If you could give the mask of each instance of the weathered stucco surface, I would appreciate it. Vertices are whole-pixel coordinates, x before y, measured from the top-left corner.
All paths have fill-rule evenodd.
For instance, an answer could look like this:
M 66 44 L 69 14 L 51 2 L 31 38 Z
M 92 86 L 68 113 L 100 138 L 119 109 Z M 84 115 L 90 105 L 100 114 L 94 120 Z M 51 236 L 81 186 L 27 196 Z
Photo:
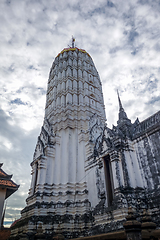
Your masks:
M 132 207 L 137 212 L 139 220 L 144 209 L 148 209 L 153 219 L 159 228 L 160 206 L 160 112 L 157 113 L 140 123 L 138 119 L 132 124 L 124 110 L 119 95 L 119 118 L 116 125 L 110 130 L 106 125 L 102 89 L 98 73 L 90 56 L 83 50 L 75 48 L 65 49 L 58 55 L 53 63 L 49 76 L 44 123 L 42 127 L 35 151 L 33 160 L 31 164 L 32 170 L 32 179 L 28 197 L 26 201 L 27 205 L 22 211 L 22 216 L 19 222 L 12 228 L 11 239 L 22 234 L 29 239 L 33 239 L 37 231 L 38 226 L 41 226 L 43 232 L 48 239 L 59 233 L 63 234 L 67 239 L 85 236 L 89 236 L 123 229 L 123 223 L 128 212 L 128 207 Z

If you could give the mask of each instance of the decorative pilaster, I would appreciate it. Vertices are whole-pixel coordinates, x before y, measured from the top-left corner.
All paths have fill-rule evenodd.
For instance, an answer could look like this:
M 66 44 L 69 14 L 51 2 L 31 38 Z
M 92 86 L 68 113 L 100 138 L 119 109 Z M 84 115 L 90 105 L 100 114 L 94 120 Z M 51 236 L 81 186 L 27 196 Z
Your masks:
M 115 195 L 116 193 L 116 192 L 120 187 L 124 185 L 123 173 L 122 168 L 121 162 L 119 157 L 119 153 L 115 151 L 113 151 L 110 153 L 110 157 L 111 165 L 113 180 L 114 188 Z
M 34 237 L 34 240 L 45 240 L 46 238 L 45 239 L 45 234 L 43 233 L 42 224 L 41 222 L 38 226 L 37 231 L 37 232 Z
M 86 150 L 86 155 L 87 159 L 92 153 L 93 155 L 94 147 L 94 143 L 90 142 L 88 142 L 85 144 Z
M 46 162 L 47 158 L 46 156 L 42 156 L 38 162 L 38 173 L 37 186 L 36 190 L 38 191 L 42 191 L 43 189 L 43 184 L 45 183 L 46 169 Z
M 136 217 L 131 207 L 130 209 L 129 207 L 128 212 L 128 216 L 126 217 L 127 221 L 123 224 L 127 237 L 127 240 L 140 240 L 142 239 L 141 232 L 141 223 L 136 220 Z
M 53 240 L 64 240 L 65 239 L 63 235 L 62 234 L 58 234 L 51 239 Z
M 130 187 L 131 186 L 130 182 L 130 178 L 128 169 L 125 156 L 123 148 L 120 152 L 120 157 L 122 166 L 123 174 L 124 183 L 124 187 Z
M 147 210 L 145 209 L 144 209 L 142 217 L 142 233 L 143 239 L 148 239 L 149 236 L 151 240 L 152 238 L 153 240 L 155 239 L 154 236 L 154 231 L 156 228 L 156 224 L 153 222 L 152 221 L 151 217 Z
M 45 183 L 50 184 L 54 183 L 53 182 L 54 165 L 55 159 L 55 146 L 51 146 L 53 147 L 47 147 L 46 152 L 47 161 L 46 166 L 47 164 L 46 169 L 46 179 Z
M 36 177 L 37 173 L 38 169 L 37 170 L 38 164 L 37 162 L 34 162 L 31 167 L 32 167 L 31 176 L 32 174 L 31 184 L 31 188 L 29 190 L 29 196 L 33 195 L 35 187 L 36 181 L 37 175 Z

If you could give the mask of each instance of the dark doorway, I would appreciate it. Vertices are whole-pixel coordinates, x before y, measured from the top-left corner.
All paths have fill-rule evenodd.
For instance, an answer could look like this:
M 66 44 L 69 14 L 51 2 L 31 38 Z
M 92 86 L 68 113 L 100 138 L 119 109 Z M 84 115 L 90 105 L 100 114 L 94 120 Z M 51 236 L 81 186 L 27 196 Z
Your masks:
M 113 197 L 113 184 L 112 171 L 111 167 L 110 156 L 108 155 L 103 158 L 104 160 L 104 168 L 105 176 L 106 184 L 107 198 L 108 202 L 108 206 L 111 206 L 112 205 Z

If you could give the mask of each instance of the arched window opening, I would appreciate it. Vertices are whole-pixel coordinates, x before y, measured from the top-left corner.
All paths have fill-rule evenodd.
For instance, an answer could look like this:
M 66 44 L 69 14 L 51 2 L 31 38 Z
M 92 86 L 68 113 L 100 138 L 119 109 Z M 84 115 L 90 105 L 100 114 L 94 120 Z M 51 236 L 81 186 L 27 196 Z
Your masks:
M 107 194 L 108 206 L 111 206 L 112 205 L 113 197 L 113 179 L 111 166 L 110 157 L 108 154 L 107 156 L 106 156 L 102 159 L 104 159 L 104 168 L 105 176 L 106 188 Z
M 90 94 L 90 97 L 95 98 L 94 94 Z

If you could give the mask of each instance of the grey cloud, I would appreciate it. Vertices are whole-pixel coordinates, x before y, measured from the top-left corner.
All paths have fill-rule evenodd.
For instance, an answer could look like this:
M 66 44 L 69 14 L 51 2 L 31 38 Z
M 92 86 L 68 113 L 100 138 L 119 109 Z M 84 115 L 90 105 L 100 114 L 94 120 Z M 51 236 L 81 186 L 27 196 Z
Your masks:
M 109 51 L 110 54 L 114 54 L 115 53 L 121 49 L 118 45 L 117 47 L 111 48 Z
M 10 100 L 10 104 L 16 104 L 21 105 L 25 105 L 28 104 L 20 100 L 22 99 L 18 98 L 17 98 L 15 99 L 11 101 Z
M 41 94 L 42 95 L 46 94 L 46 89 L 39 87 L 38 87 L 34 84 L 30 84 L 26 85 L 25 87 L 25 84 L 22 88 L 18 89 L 17 93 L 23 93 L 23 94 L 25 93 L 31 97 L 29 98 L 33 98 L 34 100 L 39 98 Z M 46 82 L 47 84 L 47 81 Z
M 25 146 L 22 144 L 30 138 L 33 137 L 33 133 L 31 132 L 30 134 L 26 135 L 25 136 L 24 130 L 19 127 L 16 125 L 10 125 L 10 123 L 8 122 L 12 121 L 11 117 L 6 114 L 1 108 L 0 111 L 0 123 L 1 127 L 0 130 L 0 134 L 1 138 L 3 136 L 13 143 L 13 146 L 25 149 L 25 148 L 29 149 L 30 148 L 30 144 L 26 146 Z M 9 157 L 9 154 L 11 153 L 6 152 L 6 156 Z M 10 150 L 14 152 L 14 149 Z M 11 159 L 12 157 L 12 153 L 10 157 Z M 31 151 L 28 152 L 32 153 Z M 17 154 L 16 151 L 15 154 Z M 5 148 L 4 151 L 5 153 Z M 23 143 L 21 142 L 23 141 Z M 36 131 L 37 133 L 37 130 Z M 33 147 L 32 148 L 33 150 Z
M 157 42 L 154 46 L 154 49 L 159 52 L 160 52 L 160 44 L 158 43 Z
M 115 6 L 113 2 L 111 1 L 107 1 L 107 6 L 110 7 L 114 7 Z
M 28 69 L 30 69 L 39 70 L 32 65 L 30 65 L 29 64 Z
M 5 114 L 5 113 L 1 108 L 0 113 L 0 126 L 1 124 L 0 133 L 0 141 L 3 136 L 6 140 L 12 144 L 12 148 L 8 150 L 8 149 L 4 147 L 0 149 L 1 153 L 1 162 L 3 162 L 4 163 L 3 168 L 8 174 L 13 174 L 12 178 L 17 184 L 21 184 L 19 190 L 15 193 L 8 199 L 7 206 L 11 207 L 12 205 L 12 210 L 7 210 L 6 212 L 10 211 L 9 212 L 9 214 L 14 216 L 15 214 L 20 217 L 20 211 L 16 210 L 15 212 L 14 208 L 20 208 L 24 207 L 25 201 L 24 201 L 27 196 L 28 188 L 29 190 L 30 179 L 26 181 L 30 175 L 30 163 L 32 160 L 33 153 L 39 131 L 39 129 L 36 129 L 29 134 L 25 134 L 23 129 L 22 129 L 16 125 L 10 125 L 9 122 L 11 118 Z M 25 192 L 25 196 L 20 195 L 22 191 Z M 7 217 L 9 215 L 6 215 L 6 219 Z
M 129 33 L 128 39 L 129 37 L 129 42 L 134 42 L 134 41 L 137 36 L 139 36 L 138 32 L 134 31 L 136 30 L 131 30 Z
M 143 5 L 147 5 L 151 6 L 154 10 L 156 10 L 160 9 L 160 4 L 159 0 L 151 1 L 153 0 L 138 0 L 138 3 Z
M 151 105 L 152 107 L 155 103 L 156 105 L 156 101 L 159 105 L 160 100 L 160 96 L 156 96 L 158 97 L 153 97 L 148 101 L 147 101 L 146 105 Z

